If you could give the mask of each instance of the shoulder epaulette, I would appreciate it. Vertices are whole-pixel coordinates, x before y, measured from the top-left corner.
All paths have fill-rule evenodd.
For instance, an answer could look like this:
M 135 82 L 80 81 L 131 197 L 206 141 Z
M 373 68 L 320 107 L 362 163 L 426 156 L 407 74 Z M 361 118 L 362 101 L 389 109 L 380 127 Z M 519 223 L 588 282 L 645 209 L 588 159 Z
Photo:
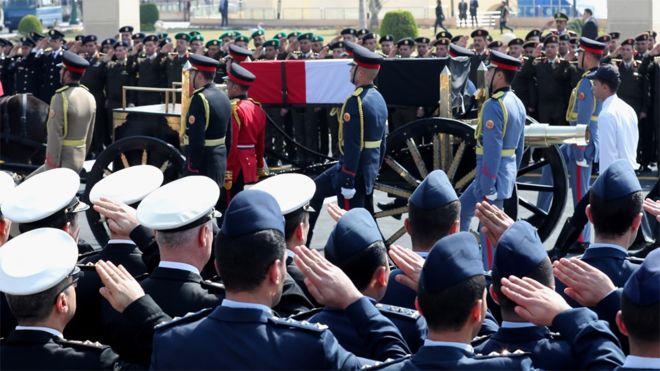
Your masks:
M 548 335 L 549 338 L 554 340 L 563 339 L 563 337 L 560 333 L 556 332 L 549 332 Z
M 66 91 L 69 87 L 69 85 L 65 85 L 56 90 L 56 93 L 60 93 Z
M 204 90 L 204 87 L 200 87 L 202 88 L 199 88 L 193 91 L 193 95 L 199 93 Z
M 139 282 L 149 277 L 150 276 L 149 273 L 144 273 L 133 277 L 138 281 Z
M 248 98 L 249 102 L 250 101 L 254 104 L 258 106 L 261 106 L 261 103 L 251 98 Z
M 476 346 L 482 344 L 492 336 L 492 334 L 488 334 L 479 336 L 474 337 L 471 341 L 471 345 L 473 346 Z
M 217 293 L 224 294 L 225 292 L 225 286 L 223 283 L 215 282 L 208 280 L 204 280 L 200 282 L 200 283 L 202 287 L 213 293 Z
M 154 328 L 155 331 L 159 331 L 171 328 L 177 326 L 190 323 L 197 321 L 206 317 L 211 313 L 214 308 L 206 308 L 196 312 L 191 312 L 186 314 L 182 317 L 174 317 L 171 321 L 158 324 Z
M 505 350 L 506 351 L 500 352 L 492 352 L 486 355 L 480 354 L 476 354 L 474 358 L 483 359 L 501 357 L 517 357 L 528 356 L 531 354 L 530 353 L 522 351 L 523 350 L 515 350 L 514 352 L 510 352 Z
M 502 91 L 500 91 L 496 93 L 492 95 L 491 94 L 491 98 L 495 99 L 499 99 L 503 97 L 504 96 L 504 92 Z
M 311 323 L 307 321 L 300 321 L 290 318 L 279 318 L 273 316 L 268 319 L 270 323 L 280 327 L 285 327 L 299 329 L 307 331 L 316 333 L 320 333 L 328 329 L 328 326 L 322 324 L 316 323 Z
M 388 359 L 382 362 L 378 361 L 372 365 L 367 365 L 362 367 L 361 369 L 370 370 L 376 370 L 384 368 L 388 366 L 402 362 L 407 360 L 412 357 L 410 356 L 412 355 L 405 355 L 404 357 L 400 358 L 392 359 Z
M 299 321 L 305 320 L 310 318 L 316 314 L 321 312 L 324 308 L 320 307 L 316 308 L 314 308 L 310 310 L 290 316 L 288 317 Z
M 358 87 L 352 94 L 352 95 L 357 97 L 358 96 L 363 92 L 363 88 L 362 87 Z
M 390 305 L 378 303 L 374 305 L 380 312 L 394 315 L 415 320 L 421 316 L 418 311 L 412 309 Z
M 55 341 L 60 344 L 69 346 L 80 349 L 92 350 L 101 351 L 108 347 L 98 342 L 84 341 L 72 340 L 62 339 L 56 338 Z
M 78 255 L 78 261 L 79 261 L 85 258 L 99 254 L 102 251 L 100 250 L 93 250 L 95 251 L 86 252 Z
M 95 270 L 95 263 L 89 262 L 87 263 L 80 263 L 76 264 L 77 267 L 82 270 L 89 270 L 87 271 Z
M 637 257 L 633 256 L 627 256 L 626 259 L 627 260 L 633 263 L 637 264 L 641 264 L 645 261 L 643 260 L 645 259 Z

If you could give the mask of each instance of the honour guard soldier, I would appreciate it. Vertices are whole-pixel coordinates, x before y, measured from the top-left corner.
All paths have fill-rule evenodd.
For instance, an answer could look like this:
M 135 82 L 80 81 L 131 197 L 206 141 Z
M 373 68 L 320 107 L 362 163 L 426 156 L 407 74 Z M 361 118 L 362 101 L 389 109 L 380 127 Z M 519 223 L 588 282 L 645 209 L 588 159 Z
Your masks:
M 48 37 L 50 50 L 43 55 L 41 59 L 42 60 L 40 72 L 41 76 L 41 84 L 39 92 L 37 95 L 39 99 L 43 100 L 45 102 L 50 102 L 50 100 L 55 93 L 55 91 L 61 87 L 60 74 L 60 69 L 57 65 L 61 62 L 64 49 L 62 49 L 64 34 L 57 30 L 52 29 L 48 31 Z
M 376 36 L 372 33 L 370 32 L 368 33 L 362 37 L 362 45 L 368 49 L 373 52 L 376 52 L 377 45 L 376 40 Z
M 390 57 L 391 52 L 394 46 L 394 38 L 392 35 L 388 34 L 387 35 L 383 35 L 379 40 L 380 47 L 381 51 L 379 53 L 381 56 L 385 58 Z
M 580 40 L 581 55 L 578 56 L 578 67 L 585 71 L 578 83 L 571 94 L 566 115 L 566 119 L 571 126 L 579 125 L 587 125 L 590 134 L 589 143 L 586 147 L 574 145 L 562 145 L 560 149 L 568 170 L 573 197 L 575 206 L 589 190 L 593 161 L 598 158 L 598 134 L 597 123 L 602 103 L 594 97 L 592 89 L 592 81 L 585 76 L 598 68 L 602 54 L 605 48 L 605 44 L 583 37 Z M 548 210 L 552 199 L 552 193 L 544 192 L 539 194 L 538 206 L 544 210 Z M 590 240 L 590 226 L 587 225 L 578 241 L 582 243 Z M 542 178 L 543 184 L 551 184 L 549 171 L 544 166 Z
M 399 58 L 410 58 L 414 50 L 415 44 L 414 40 L 411 38 L 407 37 L 402 39 L 397 42 L 397 52 L 396 56 Z
M 132 74 L 137 81 L 137 86 L 144 87 L 162 87 L 164 83 L 163 78 L 163 68 L 157 52 L 157 46 L 158 40 L 155 35 L 150 35 L 145 37 L 143 42 L 144 46 L 144 54 L 138 55 L 136 61 L 133 65 L 133 69 Z M 145 92 L 141 92 L 133 95 L 133 103 L 138 106 L 148 105 L 161 104 L 163 100 L 161 93 Z
M 265 32 L 263 29 L 259 28 L 259 29 L 252 33 L 251 36 L 255 49 L 257 49 L 261 46 L 262 46 L 265 41 Z
M 351 70 L 351 82 L 356 86 L 356 90 L 346 100 L 337 118 L 339 122 L 339 149 L 341 154 L 339 163 L 324 172 L 314 180 L 318 188 L 310 204 L 315 211 L 311 214 L 309 243 L 318 214 L 325 198 L 336 195 L 340 206 L 347 210 L 356 207 L 363 207 L 373 213 L 373 194 L 375 180 L 383 160 L 385 151 L 386 125 L 388 111 L 384 100 L 373 84 L 382 63 L 382 57 L 356 44 L 347 44 L 352 51 L 354 60 Z
M 189 316 L 159 327 L 155 331 L 151 368 L 196 369 L 219 368 L 269 369 L 276 368 L 299 369 L 357 369 L 366 363 L 341 347 L 326 326 L 276 317 L 271 308 L 279 302 L 285 272 L 283 264 L 285 257 L 284 222 L 279 205 L 273 197 L 263 191 L 247 190 L 238 194 L 225 213 L 222 227 L 214 244 L 216 265 L 226 288 L 226 298 L 214 309 Z M 306 262 L 306 279 L 319 286 L 324 299 L 345 311 L 353 323 L 359 324 L 360 334 L 364 342 L 370 345 L 379 359 L 404 357 L 406 347 L 397 329 L 378 313 L 377 309 L 358 291 L 342 271 L 320 256 L 313 262 L 309 256 L 312 252 L 298 245 L 296 259 L 300 268 Z M 322 264 L 331 271 L 323 271 L 317 264 Z
M 450 39 L 446 38 L 440 38 L 442 39 L 435 40 L 433 43 L 433 47 L 435 47 L 435 51 L 433 55 L 434 57 L 439 58 L 447 58 L 448 56 L 449 51 Z
M 221 57 L 219 56 L 221 43 L 219 40 L 215 39 L 210 39 L 205 45 L 206 50 L 205 55 L 208 57 L 218 60 Z
M 274 39 L 263 42 L 264 53 L 260 56 L 259 60 L 275 60 L 279 59 L 278 56 L 278 52 L 280 45 L 280 41 L 276 39 Z
M 482 62 L 486 64 L 489 57 L 489 52 L 487 48 L 487 38 L 489 35 L 488 31 L 484 29 L 477 29 L 470 34 L 470 36 L 473 40 L 474 56 L 469 59 L 471 58 L 469 79 L 476 85 L 477 83 L 477 70 Z
M 89 64 L 85 59 L 73 53 L 65 51 L 62 58 L 61 79 L 63 87 L 57 90 L 50 103 L 47 125 L 48 136 L 46 149 L 45 164 L 36 170 L 33 174 L 47 170 L 62 167 L 72 169 L 78 174 L 81 170 L 92 140 L 94 130 L 96 110 L 96 102 L 92 94 L 80 82 Z
M 227 166 L 224 181 L 225 197 L 222 205 L 226 207 L 234 196 L 243 190 L 245 184 L 257 183 L 258 178 L 266 175 L 264 161 L 266 117 L 261 105 L 248 97 L 248 91 L 254 82 L 256 78 L 251 72 L 242 67 L 237 63 L 231 63 L 228 68 L 228 75 L 225 79 L 227 86 L 227 93 L 231 101 L 231 144 L 227 160 Z
M 203 55 L 204 53 L 204 36 L 199 33 L 194 31 L 190 33 L 190 48 L 192 53 L 195 54 Z
M 38 91 L 39 85 L 39 66 L 40 62 L 39 57 L 32 51 L 36 44 L 30 37 L 23 37 L 21 40 L 21 48 L 20 46 L 21 55 L 15 59 L 8 72 L 14 74 L 15 88 L 15 94 L 26 93 L 32 93 Z
M 521 61 L 502 53 L 493 51 L 491 57 L 486 78 L 491 96 L 483 105 L 480 112 L 475 137 L 477 142 L 476 153 L 477 161 L 475 179 L 460 197 L 461 203 L 461 230 L 465 231 L 469 230 L 476 203 L 487 200 L 501 209 L 505 199 L 511 198 L 522 156 L 524 141 L 524 128 L 526 117 L 525 108 L 520 100 L 510 89 L 510 85 L 521 66 Z M 483 261 L 485 269 L 490 269 L 493 255 L 492 247 L 482 232 L 481 236 Z
M 113 38 L 106 38 L 101 42 L 100 47 L 100 53 L 103 54 L 107 55 L 112 47 L 116 42 L 117 41 Z
M 557 36 L 560 36 L 568 32 L 567 28 L 568 20 L 569 22 L 569 17 L 565 14 L 561 12 L 556 12 L 553 17 L 555 22 L 555 24 L 557 31 Z
M 248 49 L 249 38 L 247 36 L 241 35 L 237 35 L 234 40 L 234 44 L 239 47 L 243 48 Z
M 429 51 L 429 49 L 430 39 L 426 37 L 419 37 L 415 39 L 416 48 L 417 52 L 417 58 L 426 58 Z
M 184 138 L 185 151 L 187 159 L 185 173 L 189 175 L 204 175 L 211 178 L 221 188 L 224 182 L 227 154 L 227 149 L 231 144 L 230 119 L 231 105 L 227 96 L 212 82 L 219 64 L 217 60 L 199 55 L 191 55 L 190 59 L 192 66 L 192 70 L 190 74 L 190 85 L 196 89 L 191 98 L 186 120 L 186 134 Z
M 646 118 L 650 103 L 649 98 L 649 84 L 645 77 L 640 74 L 641 63 L 634 59 L 634 39 L 630 38 L 625 40 L 621 44 L 621 60 L 616 62 L 620 75 L 621 82 L 617 94 L 619 97 L 634 109 L 640 119 Z
M 181 82 L 182 70 L 184 65 L 189 59 L 188 45 L 190 40 L 190 35 L 182 32 L 175 35 L 176 45 L 174 54 L 172 53 L 164 60 L 166 64 L 165 68 L 166 78 L 166 87 L 172 87 L 174 82 Z
M 377 304 L 383 297 L 387 288 L 390 272 L 386 247 L 379 229 L 375 221 L 368 211 L 362 208 L 355 208 L 345 213 L 339 220 L 326 242 L 324 251 L 326 259 L 343 270 L 357 288 L 398 328 L 412 353 L 416 353 L 426 337 L 426 322 L 416 310 L 389 305 Z M 350 322 L 350 318 L 342 311 L 335 308 L 326 307 L 309 319 L 310 322 L 327 325 L 343 347 L 357 356 L 374 359 L 376 355 L 371 352 L 362 341 L 354 325 Z
M 343 39 L 344 42 L 350 42 L 357 43 L 357 30 L 353 28 L 346 28 L 341 31 L 340 34 Z
M 4 91 L 4 95 L 8 96 L 10 95 L 14 95 L 15 89 L 14 79 L 15 77 L 13 71 L 15 58 L 14 51 L 14 46 L 12 42 L 6 39 L 0 38 L 0 82 L 2 85 Z
M 111 129 L 107 120 L 107 113 L 105 105 L 106 100 L 105 83 L 106 79 L 105 74 L 105 62 L 101 59 L 97 49 L 97 37 L 94 35 L 86 35 L 82 41 L 83 50 L 89 63 L 84 75 L 81 80 L 81 84 L 86 87 L 93 96 L 96 103 L 96 111 L 93 138 L 90 149 L 93 158 L 101 152 L 102 152 L 105 146 L 111 144 Z

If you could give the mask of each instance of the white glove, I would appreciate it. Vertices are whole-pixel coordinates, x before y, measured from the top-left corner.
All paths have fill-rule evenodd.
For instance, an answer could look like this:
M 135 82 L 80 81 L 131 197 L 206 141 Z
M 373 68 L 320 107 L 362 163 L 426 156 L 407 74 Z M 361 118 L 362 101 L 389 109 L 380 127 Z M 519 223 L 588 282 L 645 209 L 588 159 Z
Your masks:
M 576 164 L 581 167 L 587 167 L 589 166 L 587 161 L 584 159 L 576 161 Z
M 349 200 L 353 198 L 356 192 L 357 191 L 353 188 L 346 188 L 342 187 L 341 189 L 341 193 L 344 198 L 345 199 Z
M 490 201 L 495 201 L 497 198 L 497 194 L 496 192 L 489 195 L 486 195 L 485 198 Z

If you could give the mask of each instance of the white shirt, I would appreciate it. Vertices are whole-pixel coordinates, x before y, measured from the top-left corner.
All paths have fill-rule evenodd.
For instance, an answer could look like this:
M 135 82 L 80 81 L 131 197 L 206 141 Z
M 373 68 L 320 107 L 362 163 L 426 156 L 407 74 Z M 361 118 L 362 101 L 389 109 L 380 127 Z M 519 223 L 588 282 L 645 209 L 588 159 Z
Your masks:
M 225 307 L 234 308 L 257 309 L 262 311 L 268 314 L 272 315 L 272 309 L 267 306 L 262 304 L 243 302 L 236 301 L 224 298 L 220 305 Z
M 598 118 L 599 154 L 599 168 L 601 173 L 614 161 L 620 159 L 625 159 L 629 161 L 634 170 L 640 166 L 636 161 L 639 136 L 637 115 L 632 107 L 626 103 L 615 94 L 603 101 L 602 108 Z
M 166 261 L 162 261 L 159 263 L 159 267 L 167 268 L 172 269 L 177 269 L 181 270 L 188 271 L 195 274 L 200 274 L 199 270 L 195 267 L 189 264 L 185 263 L 177 262 Z
M 47 327 L 35 326 L 25 326 L 17 325 L 14 330 L 24 330 L 39 331 L 46 332 L 63 339 L 63 334 L 59 331 L 52 328 Z
M 660 358 L 650 357 L 643 357 L 628 355 L 625 360 L 622 366 L 623 368 L 640 369 L 660 369 Z
M 533 327 L 537 327 L 536 325 L 530 322 L 518 322 L 502 321 L 501 326 L 501 328 L 520 328 Z
M 469 353 L 474 353 L 474 351 L 473 347 L 469 344 L 457 342 L 439 341 L 434 341 L 429 339 L 425 339 L 424 344 L 424 346 L 430 347 L 435 346 L 439 346 L 452 347 L 464 350 L 468 352 Z

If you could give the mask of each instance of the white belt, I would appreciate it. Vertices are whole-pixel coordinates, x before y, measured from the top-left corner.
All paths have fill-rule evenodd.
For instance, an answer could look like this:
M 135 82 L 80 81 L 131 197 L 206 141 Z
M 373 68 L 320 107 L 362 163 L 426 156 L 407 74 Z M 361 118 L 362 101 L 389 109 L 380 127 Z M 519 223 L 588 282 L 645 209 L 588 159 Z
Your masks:
M 254 149 L 255 147 L 255 145 L 253 144 L 238 144 L 237 147 L 239 149 Z

